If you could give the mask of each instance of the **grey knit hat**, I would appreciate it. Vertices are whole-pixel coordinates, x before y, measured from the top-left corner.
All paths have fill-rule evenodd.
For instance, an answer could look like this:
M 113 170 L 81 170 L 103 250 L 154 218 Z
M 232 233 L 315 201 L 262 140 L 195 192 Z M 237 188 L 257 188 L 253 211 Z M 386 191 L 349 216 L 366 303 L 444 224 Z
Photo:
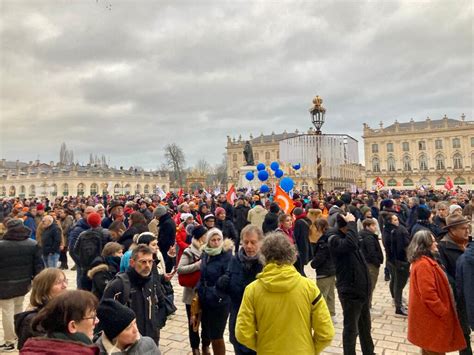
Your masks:
M 159 218 L 167 213 L 167 209 L 166 207 L 162 205 L 158 205 L 155 209 L 153 213 L 154 217 Z

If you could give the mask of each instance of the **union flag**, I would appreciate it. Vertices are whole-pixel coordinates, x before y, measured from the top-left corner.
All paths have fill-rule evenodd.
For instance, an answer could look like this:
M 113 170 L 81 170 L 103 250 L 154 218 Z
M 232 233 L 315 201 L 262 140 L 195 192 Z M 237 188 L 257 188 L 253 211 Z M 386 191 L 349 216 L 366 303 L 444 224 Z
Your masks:
M 278 185 L 277 184 L 276 189 L 274 196 L 274 200 L 286 214 L 290 214 L 293 210 L 294 209 L 294 205 L 293 201 L 285 191 Z

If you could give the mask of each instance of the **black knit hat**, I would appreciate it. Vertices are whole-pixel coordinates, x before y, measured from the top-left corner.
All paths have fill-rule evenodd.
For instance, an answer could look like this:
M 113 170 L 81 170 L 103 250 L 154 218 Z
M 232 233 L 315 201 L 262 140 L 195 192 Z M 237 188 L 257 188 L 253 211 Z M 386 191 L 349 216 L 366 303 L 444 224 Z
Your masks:
M 99 305 L 97 309 L 97 316 L 99 319 L 103 330 L 108 339 L 112 341 L 114 339 L 123 331 L 129 326 L 136 317 L 134 312 L 131 309 L 112 299 L 104 299 Z
M 195 227 L 192 232 L 192 237 L 195 239 L 200 239 L 207 231 L 207 229 L 201 225 L 199 225 Z

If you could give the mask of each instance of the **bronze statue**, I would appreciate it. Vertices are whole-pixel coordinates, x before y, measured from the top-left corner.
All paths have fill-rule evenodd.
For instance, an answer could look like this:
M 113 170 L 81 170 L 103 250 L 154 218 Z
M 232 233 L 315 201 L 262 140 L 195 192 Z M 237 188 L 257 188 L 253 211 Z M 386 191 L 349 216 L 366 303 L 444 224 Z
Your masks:
M 252 147 L 249 141 L 246 141 L 246 143 L 244 149 L 244 156 L 246 163 L 247 166 L 251 166 L 255 165 Z

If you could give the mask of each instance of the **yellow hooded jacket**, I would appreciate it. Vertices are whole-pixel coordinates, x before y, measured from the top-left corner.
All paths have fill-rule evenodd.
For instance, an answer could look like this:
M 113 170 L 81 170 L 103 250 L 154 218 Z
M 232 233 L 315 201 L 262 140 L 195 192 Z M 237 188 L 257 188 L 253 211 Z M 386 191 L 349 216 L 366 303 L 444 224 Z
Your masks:
M 296 354 L 301 355 L 318 354 L 331 343 L 335 333 L 331 318 L 325 301 L 321 293 L 313 281 L 300 275 L 292 265 L 278 265 L 274 263 L 269 263 L 251 284 L 246 287 L 242 303 L 238 314 L 235 332 L 238 341 L 247 347 L 256 351 L 259 355 Z

